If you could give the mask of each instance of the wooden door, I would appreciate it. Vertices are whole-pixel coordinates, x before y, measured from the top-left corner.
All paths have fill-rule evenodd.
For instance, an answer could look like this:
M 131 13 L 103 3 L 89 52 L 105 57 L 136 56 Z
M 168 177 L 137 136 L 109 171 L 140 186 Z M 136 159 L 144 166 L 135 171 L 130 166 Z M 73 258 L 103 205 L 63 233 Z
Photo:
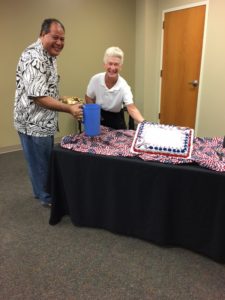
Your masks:
M 200 71 L 202 47 L 204 27 L 205 11 L 206 5 L 202 5 L 198 6 L 165 13 L 164 24 L 163 51 L 163 59 L 161 75 L 162 76 L 161 87 L 161 101 L 159 119 L 160 117 L 160 123 L 195 128 L 195 122 L 197 102 Z

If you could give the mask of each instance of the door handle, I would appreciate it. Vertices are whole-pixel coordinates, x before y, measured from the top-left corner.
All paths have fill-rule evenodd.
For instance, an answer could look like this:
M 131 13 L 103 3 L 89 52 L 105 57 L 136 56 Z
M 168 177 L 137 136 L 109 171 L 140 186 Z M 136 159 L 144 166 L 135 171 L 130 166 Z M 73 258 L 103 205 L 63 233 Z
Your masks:
M 198 80 L 194 80 L 187 83 L 190 84 L 194 87 L 197 87 L 199 84 Z

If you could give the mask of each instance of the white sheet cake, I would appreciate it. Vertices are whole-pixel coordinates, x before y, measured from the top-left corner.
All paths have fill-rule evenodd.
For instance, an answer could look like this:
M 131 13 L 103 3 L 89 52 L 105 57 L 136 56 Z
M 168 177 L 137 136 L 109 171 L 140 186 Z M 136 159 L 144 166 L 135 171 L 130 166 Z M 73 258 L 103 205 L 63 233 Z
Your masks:
M 190 128 L 159 124 L 147 122 L 143 122 L 138 125 L 132 145 L 131 150 L 132 153 L 146 153 L 153 154 L 168 155 L 183 158 L 190 158 L 192 149 L 193 141 L 194 130 Z

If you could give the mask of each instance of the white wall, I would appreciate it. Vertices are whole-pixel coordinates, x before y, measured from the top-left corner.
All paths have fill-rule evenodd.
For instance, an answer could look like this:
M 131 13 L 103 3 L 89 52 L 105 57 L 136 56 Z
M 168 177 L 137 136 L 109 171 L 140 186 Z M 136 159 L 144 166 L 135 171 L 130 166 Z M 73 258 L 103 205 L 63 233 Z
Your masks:
M 198 132 L 200 136 L 221 136 L 225 135 L 225 40 L 224 36 L 225 20 L 225 1 L 217 0 L 209 0 L 209 5 L 207 29 L 206 42 L 202 83 L 202 90 L 199 109 Z
M 136 44 L 135 59 L 136 57 L 135 66 L 135 100 L 138 107 L 142 112 L 147 120 L 156 121 L 156 112 L 158 111 L 157 104 L 158 106 L 157 97 L 157 79 L 158 67 L 156 59 L 157 55 L 157 34 L 158 34 L 156 30 L 157 26 L 158 14 L 158 2 L 154 0 L 147 0 L 149 1 L 141 0 L 142 1 L 136 0 Z
M 206 18 L 205 46 L 203 50 L 203 60 L 198 102 L 196 126 L 195 134 L 198 136 L 221 136 L 225 135 L 225 120 L 224 116 L 225 110 L 225 78 L 224 74 L 225 66 L 225 41 L 224 37 L 225 19 L 225 1 L 221 0 L 208 0 L 208 14 Z M 161 0 L 157 1 L 149 0 L 136 0 L 136 63 L 135 76 L 136 98 L 140 100 L 140 105 L 144 110 L 144 115 L 146 119 L 154 122 L 158 121 L 158 115 L 160 104 L 160 79 L 159 75 L 161 55 L 161 40 L 162 32 L 161 28 L 162 14 L 164 10 L 175 8 L 190 4 L 202 2 L 203 1 L 171 0 Z
M 158 117 L 160 99 L 159 98 L 161 34 L 162 11 L 191 3 L 202 2 L 198 0 L 135 0 L 117 0 L 113 1 L 107 0 L 67 0 L 63 1 L 45 0 L 36 1 L 20 0 L 15 9 L 15 0 L 0 0 L 0 15 L 1 21 L 0 34 L 2 38 L 0 61 L 0 148 L 16 146 L 19 142 L 17 134 L 13 126 L 13 108 L 15 88 L 15 69 L 21 51 L 38 37 L 41 21 L 47 17 L 55 17 L 61 19 L 66 27 L 66 46 L 59 60 L 59 69 L 61 77 L 61 94 L 69 94 L 83 97 L 88 79 L 94 73 L 102 70 L 102 55 L 106 47 L 117 43 L 125 52 L 125 62 L 122 74 L 129 82 L 134 92 L 136 103 L 144 115 L 146 119 L 156 122 Z M 225 0 L 208 0 L 208 13 L 206 27 L 206 37 L 198 106 L 196 136 L 225 136 L 225 123 L 224 119 L 225 105 L 225 41 L 224 37 L 225 19 Z M 75 131 L 74 120 L 68 115 L 60 114 L 61 136 Z
M 0 145 L 0 149 L 19 145 L 19 139 L 16 131 L 13 126 L 13 110 L 15 90 L 15 75 L 17 62 L 22 51 L 30 44 L 37 40 L 40 31 L 41 23 L 45 18 L 54 17 L 62 21 L 66 29 L 65 47 L 58 58 L 58 70 L 61 77 L 60 82 L 60 91 L 61 95 L 84 97 L 89 78 L 96 73 L 103 71 L 103 55 L 106 48 L 112 46 L 119 46 L 125 51 L 125 58 L 122 73 L 133 89 L 134 78 L 135 28 L 135 12 L 136 4 L 135 0 L 41 0 L 37 1 L 27 0 L 0 0 L 0 18 L 1 22 L 0 31 L 1 40 L 0 71 L 0 130 L 1 134 Z M 68 134 L 72 134 L 76 132 L 76 121 L 69 115 L 64 113 L 60 113 L 59 123 L 61 132 L 57 134 L 59 138 Z

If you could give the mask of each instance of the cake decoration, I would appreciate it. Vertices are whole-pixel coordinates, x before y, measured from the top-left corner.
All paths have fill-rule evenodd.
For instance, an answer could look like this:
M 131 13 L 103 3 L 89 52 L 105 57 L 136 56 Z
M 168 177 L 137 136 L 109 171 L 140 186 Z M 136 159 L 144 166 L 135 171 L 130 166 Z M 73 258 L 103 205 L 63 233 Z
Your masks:
M 138 154 L 145 153 L 163 155 L 167 155 L 182 158 L 190 158 L 192 150 L 193 142 L 194 130 L 190 128 L 186 127 L 182 127 L 146 122 L 146 121 L 139 124 L 136 130 L 136 132 L 132 143 L 131 152 Z

